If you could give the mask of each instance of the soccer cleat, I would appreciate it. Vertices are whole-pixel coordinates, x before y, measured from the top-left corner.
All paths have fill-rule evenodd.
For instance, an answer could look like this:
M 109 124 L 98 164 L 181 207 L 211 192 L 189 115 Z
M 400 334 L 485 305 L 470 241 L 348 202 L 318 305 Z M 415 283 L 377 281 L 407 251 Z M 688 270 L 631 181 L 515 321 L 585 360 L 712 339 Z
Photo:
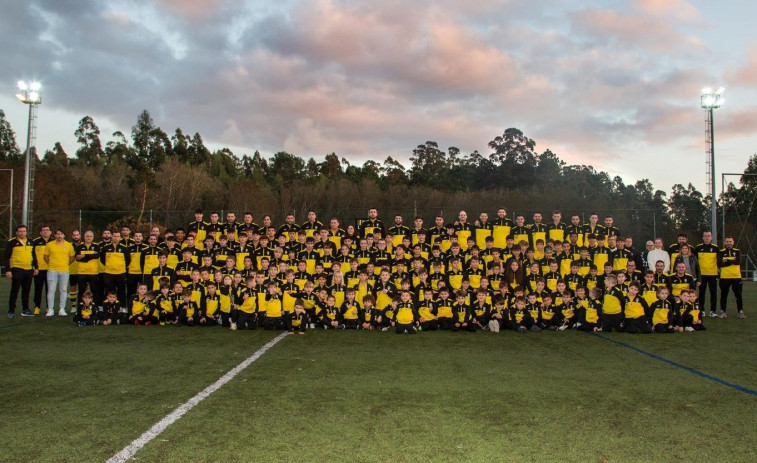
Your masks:
M 237 330 L 237 323 L 234 322 L 230 324 L 230 329 L 233 331 Z
M 565 331 L 568 327 L 568 325 L 565 324 L 561 325 L 558 329 L 561 331 Z
M 311 329 L 315 329 L 315 325 L 314 323 L 310 323 L 309 328 Z
M 34 316 L 35 315 L 39 315 L 41 312 L 41 311 L 39 307 L 35 307 L 33 311 Z
M 60 311 L 59 309 L 58 316 L 62 316 L 63 317 L 68 315 L 66 311 L 62 309 Z
M 32 317 L 34 316 L 32 312 L 28 310 L 23 310 L 21 314 L 22 317 Z
M 740 319 L 746 319 L 745 315 L 744 315 L 743 311 L 739 311 L 737 317 Z
M 717 317 L 717 313 L 714 311 L 710 311 L 710 315 L 709 313 L 710 318 L 715 318 Z
M 46 317 L 53 317 L 54 315 L 54 310 L 52 309 L 48 309 L 46 313 Z
M 389 328 L 390 327 L 386 326 L 382 328 L 381 331 L 386 332 L 384 331 L 388 331 Z
M 722 318 L 727 318 L 726 312 L 723 310 L 721 310 L 719 316 L 719 318 L 724 319 Z
M 684 328 L 684 331 L 689 332 L 693 332 L 696 330 L 693 328 L 694 327 L 688 326 Z
M 82 321 L 80 321 L 79 323 L 78 321 L 78 326 L 83 327 L 81 326 L 86 326 L 86 322 Z

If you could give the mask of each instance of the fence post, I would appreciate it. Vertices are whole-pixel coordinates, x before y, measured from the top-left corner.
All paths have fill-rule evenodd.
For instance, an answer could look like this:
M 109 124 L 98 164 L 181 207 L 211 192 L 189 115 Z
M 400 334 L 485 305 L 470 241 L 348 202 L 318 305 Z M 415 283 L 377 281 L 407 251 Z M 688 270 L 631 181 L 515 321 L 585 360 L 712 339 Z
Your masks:
M 153 211 L 151 208 L 150 213 L 150 229 L 152 229 L 153 223 Z
M 83 210 L 79 209 L 79 227 L 80 233 L 82 230 L 82 211 Z

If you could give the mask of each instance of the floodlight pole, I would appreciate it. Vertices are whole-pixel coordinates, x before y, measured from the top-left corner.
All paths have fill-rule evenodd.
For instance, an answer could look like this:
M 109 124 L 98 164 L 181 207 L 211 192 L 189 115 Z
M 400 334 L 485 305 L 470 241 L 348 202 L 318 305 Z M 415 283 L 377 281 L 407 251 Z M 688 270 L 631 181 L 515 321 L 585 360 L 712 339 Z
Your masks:
M 714 112 L 712 107 L 708 108 L 709 114 L 710 147 L 711 179 L 711 232 L 713 241 L 717 247 L 717 209 L 716 186 L 715 160 L 714 137 Z
M 31 147 L 32 123 L 34 104 L 32 103 L 28 103 L 29 107 L 28 127 L 27 136 L 27 142 L 25 156 L 25 165 L 22 206 L 22 213 L 21 224 L 28 226 L 29 210 L 30 179 L 31 157 Z

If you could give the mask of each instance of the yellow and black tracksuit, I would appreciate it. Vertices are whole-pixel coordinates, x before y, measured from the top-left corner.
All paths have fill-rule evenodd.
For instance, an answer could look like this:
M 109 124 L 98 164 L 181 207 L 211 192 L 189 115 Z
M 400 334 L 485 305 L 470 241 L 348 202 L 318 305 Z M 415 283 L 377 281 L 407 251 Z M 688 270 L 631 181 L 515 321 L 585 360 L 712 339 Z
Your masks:
M 667 300 L 658 300 L 650 306 L 653 330 L 658 333 L 669 333 L 674 332 L 673 327 L 679 326 L 677 315 L 672 303 Z
M 511 329 L 515 331 L 522 331 L 530 330 L 534 325 L 534 321 L 528 308 L 518 309 L 514 304 L 510 309 L 509 319 Z
M 88 245 L 81 243 L 75 247 L 75 253 L 78 264 L 78 295 L 77 299 L 80 303 L 84 292 L 88 290 L 93 294 L 95 303 L 99 306 L 103 300 L 102 287 L 99 280 L 100 248 L 98 244 L 94 243 Z
M 396 309 L 394 312 L 394 319 L 396 331 L 396 334 L 401 334 L 405 333 L 412 334 L 417 334 L 416 324 L 419 319 L 419 315 L 411 301 L 407 302 L 402 302 L 398 304 Z
M 720 282 L 719 284 L 721 293 L 720 298 L 720 310 L 725 314 L 729 289 L 732 289 L 735 297 L 738 312 L 743 312 L 742 285 L 740 265 L 741 263 L 741 254 L 739 249 L 733 248 L 730 249 L 722 248 L 718 255 L 718 266 L 720 270 Z
M 199 266 L 191 261 L 183 261 L 178 264 L 175 269 L 175 279 L 182 284 L 183 287 L 185 287 L 191 283 L 191 273 L 195 270 L 199 270 Z
M 454 326 L 454 317 L 453 312 L 454 300 L 449 298 L 445 300 L 440 298 L 435 302 L 435 312 L 439 325 L 439 329 L 444 330 L 451 330 Z
M 685 303 L 683 302 L 679 302 L 676 309 L 679 325 L 685 328 L 690 327 L 697 331 L 701 331 L 706 330 L 705 326 L 701 323 L 699 323 L 701 319 L 701 312 L 696 304 L 689 302 Z
M 700 269 L 700 276 L 701 284 L 699 288 L 699 301 L 704 307 L 706 293 L 709 289 L 710 295 L 710 312 L 715 312 L 716 308 L 718 269 L 718 262 L 719 248 L 712 243 L 708 244 L 700 243 L 694 250 Z
M 34 308 L 42 308 L 42 295 L 47 293 L 47 276 L 48 264 L 44 258 L 44 254 L 47 243 L 52 240 L 50 239 L 45 240 L 43 237 L 39 236 L 31 241 L 31 244 L 34 248 L 34 253 L 36 260 L 38 273 L 33 277 L 34 283 Z
M 603 332 L 610 332 L 614 329 L 619 332 L 625 331 L 624 313 L 625 307 L 625 297 L 622 291 L 617 286 L 605 291 L 603 299 L 602 306 L 603 313 L 602 328 Z
M 137 285 L 143 281 L 143 276 L 142 265 L 143 261 L 142 256 L 142 251 L 149 246 L 143 243 L 138 244 L 134 243 L 129 248 L 130 260 L 127 269 L 127 295 L 130 296 L 136 293 Z
M 197 304 L 193 301 L 186 302 L 182 300 L 178 306 L 178 323 L 182 325 L 193 326 L 198 321 L 199 311 Z
M 103 270 L 100 276 L 104 294 L 111 290 L 115 290 L 119 301 L 127 301 L 127 271 L 131 258 L 128 247 L 119 242 L 116 246 L 112 242 L 100 248 L 100 261 L 103 266 Z
M 262 327 L 266 330 L 282 330 L 286 328 L 286 323 L 284 318 L 285 314 L 283 304 L 283 296 L 277 293 L 274 294 L 266 293 L 265 298 L 265 321 Z
M 99 320 L 97 317 L 97 306 L 92 302 L 88 305 L 84 304 L 82 300 L 82 302 L 77 302 L 76 306 L 76 310 L 75 314 L 73 318 L 74 323 L 88 325 L 99 324 Z
M 476 332 L 476 325 L 472 323 L 473 317 L 473 313 L 469 305 L 464 303 L 462 304 L 455 303 L 452 307 L 452 315 L 453 323 L 450 329 L 453 331 L 458 331 L 462 330 L 472 332 Z
M 682 276 L 675 273 L 668 275 L 668 286 L 670 290 L 673 297 L 678 298 L 683 290 L 696 289 L 696 282 L 693 276 L 686 273 Z
M 650 309 L 646 301 L 641 295 L 638 294 L 632 298 L 626 295 L 624 304 L 625 324 L 625 330 L 629 333 L 634 333 L 641 332 L 645 334 L 650 334 L 652 331 L 652 327 L 649 321 Z
M 346 329 L 357 329 L 360 323 L 361 308 L 359 303 L 355 300 L 351 301 L 346 300 L 341 304 L 340 311 L 341 320 Z
M 602 301 L 598 299 L 593 300 L 589 300 L 587 305 L 579 304 L 577 312 L 578 323 L 577 323 L 576 328 L 581 331 L 585 331 L 592 332 L 596 328 L 601 328 L 603 323 L 603 312 Z
M 33 278 L 33 272 L 37 267 L 38 264 L 35 250 L 30 240 L 14 237 L 7 242 L 5 256 L 5 271 L 12 273 L 12 281 L 9 302 L 8 314 L 14 314 L 19 290 L 21 291 L 22 310 L 26 313 L 30 313 L 29 304 L 29 295 Z

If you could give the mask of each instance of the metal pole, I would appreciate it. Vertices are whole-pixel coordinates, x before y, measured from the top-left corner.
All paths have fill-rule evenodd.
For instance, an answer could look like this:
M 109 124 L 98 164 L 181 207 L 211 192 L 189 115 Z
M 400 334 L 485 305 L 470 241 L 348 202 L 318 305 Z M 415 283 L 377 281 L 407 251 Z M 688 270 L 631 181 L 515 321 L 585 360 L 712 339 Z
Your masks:
M 28 225 L 29 203 L 30 174 L 31 158 L 31 146 L 32 116 L 33 104 L 29 104 L 28 130 L 27 135 L 27 143 L 25 159 L 25 170 L 23 194 L 22 213 L 21 224 Z
M 656 228 L 656 212 L 653 212 L 653 240 L 655 239 L 657 235 Z
M 710 125 L 711 171 L 712 193 L 711 202 L 711 231 L 713 239 L 713 243 L 717 246 L 717 210 L 716 185 L 715 162 L 714 135 L 714 113 L 713 108 L 709 108 L 710 116 Z
M 725 225 L 725 213 L 726 211 L 725 206 L 721 212 L 722 219 L 721 230 L 721 232 L 724 238 L 726 236 Z M 721 192 L 722 190 L 721 196 L 723 196 L 724 198 L 725 192 L 725 178 L 726 174 L 724 173 L 721 177 Z
M 10 191 L 9 214 L 9 235 L 8 233 L 9 240 L 13 235 L 13 200 L 14 178 L 14 170 L 10 169 L 11 176 L 10 187 Z

